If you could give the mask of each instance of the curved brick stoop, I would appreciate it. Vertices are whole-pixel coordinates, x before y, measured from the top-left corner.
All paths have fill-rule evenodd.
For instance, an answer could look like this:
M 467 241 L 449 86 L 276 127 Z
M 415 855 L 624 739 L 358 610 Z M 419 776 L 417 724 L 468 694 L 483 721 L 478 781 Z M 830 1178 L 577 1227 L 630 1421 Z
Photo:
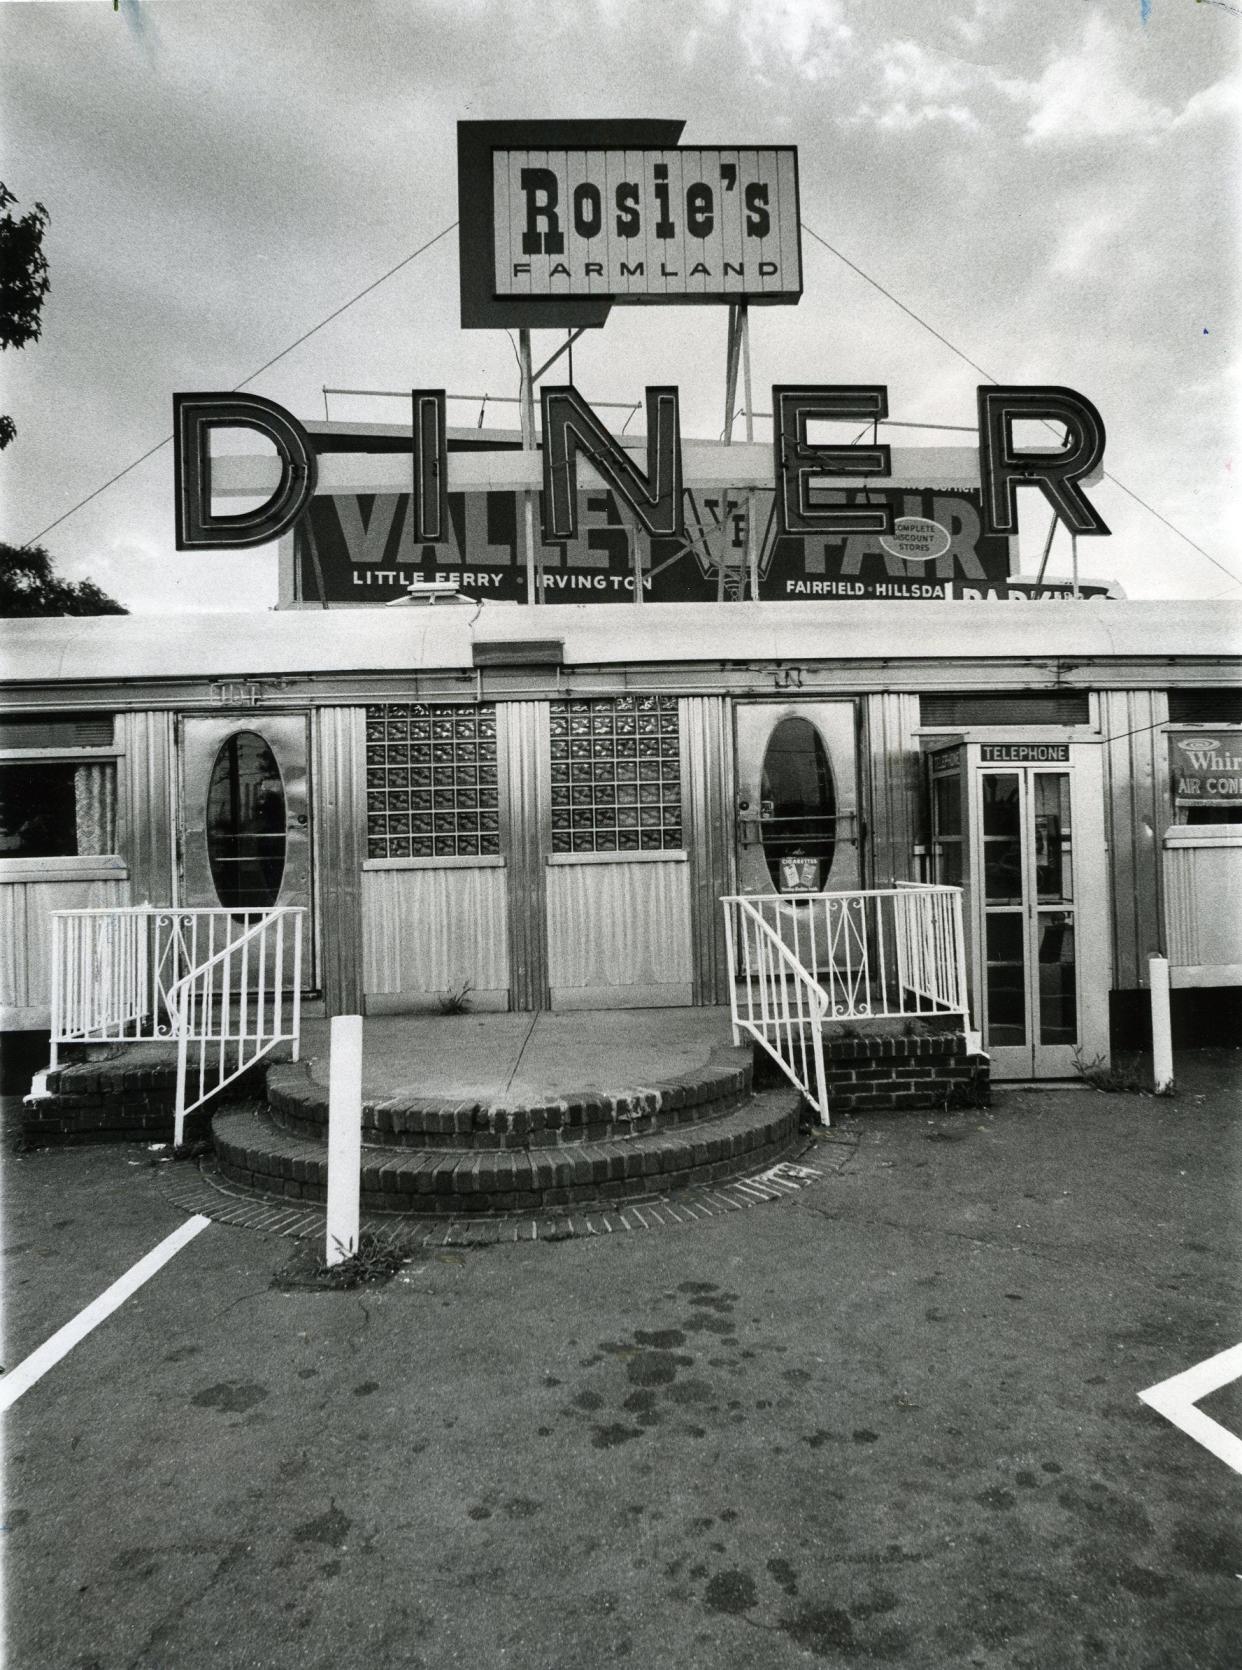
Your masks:
M 365 1210 L 425 1214 L 477 1215 L 649 1198 L 696 1184 L 722 1181 L 783 1159 L 798 1145 L 801 1098 L 788 1088 L 752 1095 L 750 1066 L 741 1053 L 725 1049 L 694 1074 L 612 1097 L 595 1092 L 535 1103 L 443 1102 L 397 1097 L 369 1103 L 364 1109 L 362 1204 Z M 218 1172 L 236 1186 L 266 1197 L 321 1202 L 327 1198 L 326 1094 L 301 1068 L 282 1068 L 269 1075 L 268 1107 L 227 1107 L 216 1114 L 212 1126 Z
M 750 1049 L 718 1045 L 705 1064 L 689 1072 L 611 1095 L 592 1088 L 554 1098 L 424 1098 L 402 1091 L 386 1098 L 364 1099 L 362 1114 L 363 1143 L 368 1145 L 425 1148 L 526 1149 L 636 1137 L 718 1115 L 744 1102 L 751 1095 L 753 1069 Z M 289 1063 L 269 1070 L 266 1097 L 272 1121 L 291 1134 L 326 1140 L 328 1105 L 326 1088 L 312 1077 L 306 1063 Z

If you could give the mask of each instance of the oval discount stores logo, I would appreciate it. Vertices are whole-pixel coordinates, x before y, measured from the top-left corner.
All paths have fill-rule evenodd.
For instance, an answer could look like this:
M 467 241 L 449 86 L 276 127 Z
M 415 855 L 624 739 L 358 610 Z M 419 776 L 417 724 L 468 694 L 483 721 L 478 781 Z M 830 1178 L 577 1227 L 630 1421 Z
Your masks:
M 880 537 L 880 543 L 889 553 L 904 560 L 918 562 L 933 560 L 948 551 L 951 541 L 950 533 L 943 525 L 928 518 L 918 517 L 900 517 L 894 522 L 893 534 Z

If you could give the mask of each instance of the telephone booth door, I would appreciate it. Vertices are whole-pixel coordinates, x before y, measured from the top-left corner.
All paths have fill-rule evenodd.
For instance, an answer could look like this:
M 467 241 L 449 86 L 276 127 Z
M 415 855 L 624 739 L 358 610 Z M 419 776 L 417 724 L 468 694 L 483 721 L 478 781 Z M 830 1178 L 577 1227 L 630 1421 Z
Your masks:
M 1078 1063 L 1108 1060 L 1109 923 L 1099 747 L 1092 743 L 972 743 L 932 756 L 932 798 L 934 879 L 964 886 L 970 936 L 973 1000 L 994 1076 L 1000 1080 L 1073 1077 Z

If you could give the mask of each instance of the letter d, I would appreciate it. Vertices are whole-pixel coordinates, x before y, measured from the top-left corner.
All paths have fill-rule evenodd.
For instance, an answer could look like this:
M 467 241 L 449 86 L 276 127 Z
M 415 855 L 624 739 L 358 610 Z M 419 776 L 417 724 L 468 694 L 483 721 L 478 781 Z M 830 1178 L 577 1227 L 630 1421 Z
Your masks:
M 308 435 L 296 419 L 281 406 L 261 396 L 231 393 L 174 394 L 175 545 L 177 550 L 245 548 L 274 541 L 297 520 L 314 494 L 318 463 Z M 211 513 L 210 430 L 223 427 L 246 427 L 265 435 L 275 446 L 281 465 L 280 482 L 271 497 L 257 509 L 231 515 Z

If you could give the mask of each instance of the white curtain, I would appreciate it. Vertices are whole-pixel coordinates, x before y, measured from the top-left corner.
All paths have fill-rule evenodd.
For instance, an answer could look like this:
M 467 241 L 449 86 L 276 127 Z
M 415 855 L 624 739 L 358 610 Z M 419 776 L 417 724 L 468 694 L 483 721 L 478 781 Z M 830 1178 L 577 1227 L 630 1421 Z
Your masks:
M 74 779 L 77 853 L 81 856 L 110 854 L 115 851 L 116 781 L 115 764 L 111 761 L 104 763 L 84 763 L 76 768 Z

